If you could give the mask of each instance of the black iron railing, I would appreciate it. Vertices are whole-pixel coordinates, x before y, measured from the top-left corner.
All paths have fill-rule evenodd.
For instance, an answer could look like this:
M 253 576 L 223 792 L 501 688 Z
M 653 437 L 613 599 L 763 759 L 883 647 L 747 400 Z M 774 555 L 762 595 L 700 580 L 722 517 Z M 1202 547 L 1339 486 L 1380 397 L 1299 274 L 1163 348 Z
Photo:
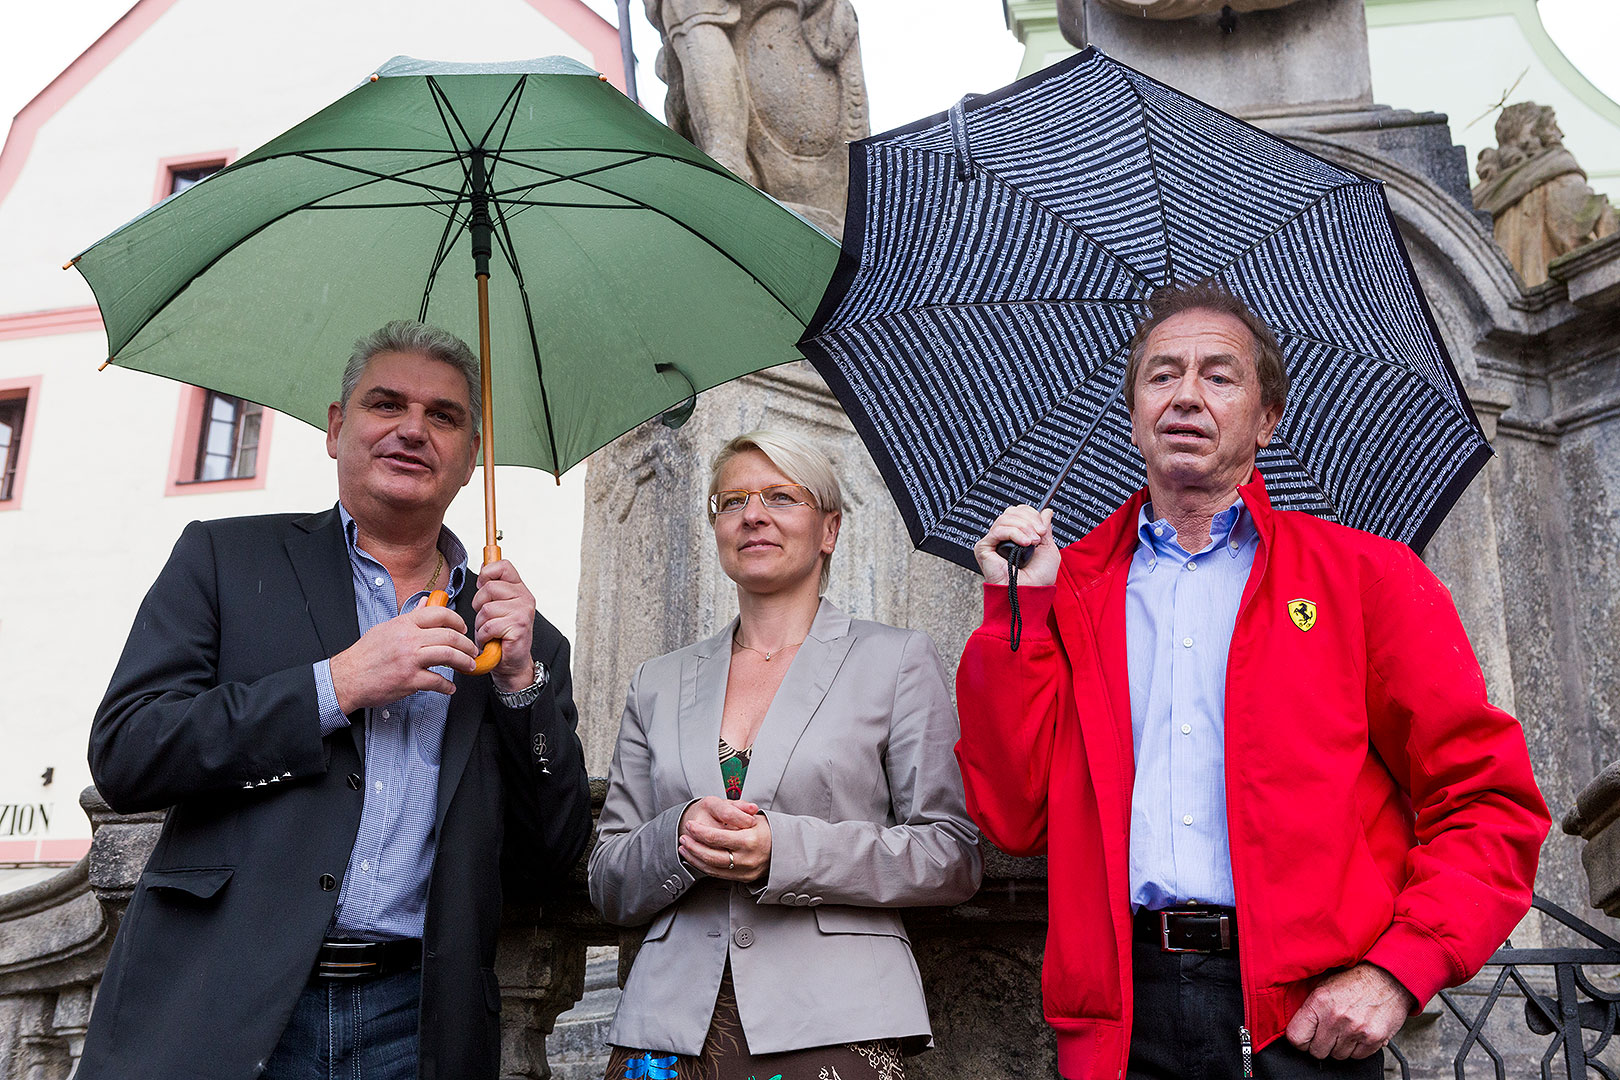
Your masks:
M 1511 983 L 1523 997 L 1508 995 L 1509 1001 L 1523 1004 L 1525 1026 L 1531 1034 L 1548 1039 L 1540 1060 L 1539 1075 L 1545 1080 L 1560 1076 L 1575 1080 L 1595 1076 L 1617 1080 L 1615 1070 L 1598 1058 L 1614 1038 L 1620 1016 L 1620 990 L 1608 991 L 1595 984 L 1587 968 L 1620 965 L 1620 943 L 1556 904 L 1537 895 L 1532 906 L 1593 944 L 1584 947 L 1517 949 L 1508 944 L 1493 955 L 1475 985 L 1495 968 L 1498 973 L 1472 1015 L 1463 998 L 1476 996 L 1443 990 L 1437 997 L 1464 1029 L 1464 1037 L 1451 1063 L 1457 1080 L 1493 1074 L 1497 1080 L 1523 1076 L 1526 1063 L 1521 1048 L 1504 1055 L 1484 1030 Z M 1403 1080 L 1412 1080 L 1411 1064 L 1397 1041 L 1387 1046 Z M 1549 973 L 1555 997 L 1546 993 Z M 1491 1072 L 1483 1071 L 1488 1060 Z

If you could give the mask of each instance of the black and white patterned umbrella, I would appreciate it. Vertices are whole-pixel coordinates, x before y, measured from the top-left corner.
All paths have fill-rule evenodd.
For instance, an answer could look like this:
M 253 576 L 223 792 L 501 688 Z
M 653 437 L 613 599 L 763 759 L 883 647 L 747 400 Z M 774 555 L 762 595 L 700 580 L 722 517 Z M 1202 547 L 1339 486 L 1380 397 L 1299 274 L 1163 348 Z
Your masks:
M 1097 428 L 1052 499 L 1060 544 L 1085 534 L 1146 481 L 1123 405 L 1108 403 L 1122 378 L 1129 340 L 1155 286 L 1214 277 L 1243 298 L 1277 334 L 1293 384 L 1280 428 L 1258 462 L 1275 506 L 1306 511 L 1421 547 L 1491 452 L 1432 321 L 1379 183 L 1313 156 L 1090 49 L 990 95 L 969 98 L 950 111 L 853 144 L 844 255 L 800 347 L 832 387 L 881 470 L 919 548 L 973 568 L 972 546 L 1006 505 L 1038 504 L 1089 426 Z

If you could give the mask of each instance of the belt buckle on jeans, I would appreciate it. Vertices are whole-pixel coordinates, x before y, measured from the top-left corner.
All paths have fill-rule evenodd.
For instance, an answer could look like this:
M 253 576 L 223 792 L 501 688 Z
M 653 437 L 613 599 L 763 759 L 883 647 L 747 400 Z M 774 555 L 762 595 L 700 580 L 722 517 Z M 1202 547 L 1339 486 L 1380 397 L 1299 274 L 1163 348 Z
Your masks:
M 366 977 L 380 971 L 381 961 L 363 959 L 364 954 L 374 949 L 374 944 L 369 942 L 351 942 L 323 941 L 321 949 L 334 955 L 332 959 L 318 958 L 316 973 L 318 977 L 329 979 L 352 979 Z M 354 958 L 349 960 L 335 959 L 345 953 Z
M 1230 948 L 1230 923 L 1228 917 L 1222 913 L 1198 910 L 1176 909 L 1165 909 L 1158 912 L 1161 926 L 1161 951 L 1171 953 L 1206 953 L 1216 951 L 1212 948 L 1203 948 L 1194 946 L 1182 947 L 1173 946 L 1170 942 L 1170 917 L 1191 916 L 1212 917 L 1218 919 L 1219 944 L 1218 948 L 1224 950 Z

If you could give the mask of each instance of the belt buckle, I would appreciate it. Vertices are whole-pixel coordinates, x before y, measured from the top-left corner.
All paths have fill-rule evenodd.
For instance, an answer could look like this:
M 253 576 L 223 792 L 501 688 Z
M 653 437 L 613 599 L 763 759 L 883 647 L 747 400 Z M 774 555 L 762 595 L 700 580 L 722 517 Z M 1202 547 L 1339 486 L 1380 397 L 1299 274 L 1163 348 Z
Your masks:
M 378 971 L 381 966 L 380 960 L 355 959 L 350 961 L 319 959 L 317 965 L 317 973 L 324 978 L 347 979 L 364 977 Z M 347 953 L 356 957 L 362 957 L 376 946 L 369 942 L 346 942 L 324 941 L 321 947 L 321 951 L 339 954 Z
M 1213 948 L 1187 947 L 1175 947 L 1170 944 L 1170 917 L 1191 916 L 1212 917 L 1218 919 L 1219 949 L 1226 950 L 1231 948 L 1231 933 L 1229 917 L 1223 913 L 1191 909 L 1164 909 L 1159 912 L 1161 935 L 1161 951 L 1169 953 L 1205 953 L 1217 951 Z

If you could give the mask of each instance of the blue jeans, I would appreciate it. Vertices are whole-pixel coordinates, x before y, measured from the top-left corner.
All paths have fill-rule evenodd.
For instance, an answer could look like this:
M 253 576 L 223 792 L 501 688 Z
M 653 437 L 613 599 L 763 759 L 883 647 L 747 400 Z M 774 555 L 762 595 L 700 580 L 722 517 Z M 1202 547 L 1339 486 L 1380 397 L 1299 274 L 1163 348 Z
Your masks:
M 269 1061 L 264 1075 L 269 1080 L 417 1080 L 420 971 L 408 971 L 372 979 L 345 980 L 313 979 L 299 997 L 287 1027 Z

